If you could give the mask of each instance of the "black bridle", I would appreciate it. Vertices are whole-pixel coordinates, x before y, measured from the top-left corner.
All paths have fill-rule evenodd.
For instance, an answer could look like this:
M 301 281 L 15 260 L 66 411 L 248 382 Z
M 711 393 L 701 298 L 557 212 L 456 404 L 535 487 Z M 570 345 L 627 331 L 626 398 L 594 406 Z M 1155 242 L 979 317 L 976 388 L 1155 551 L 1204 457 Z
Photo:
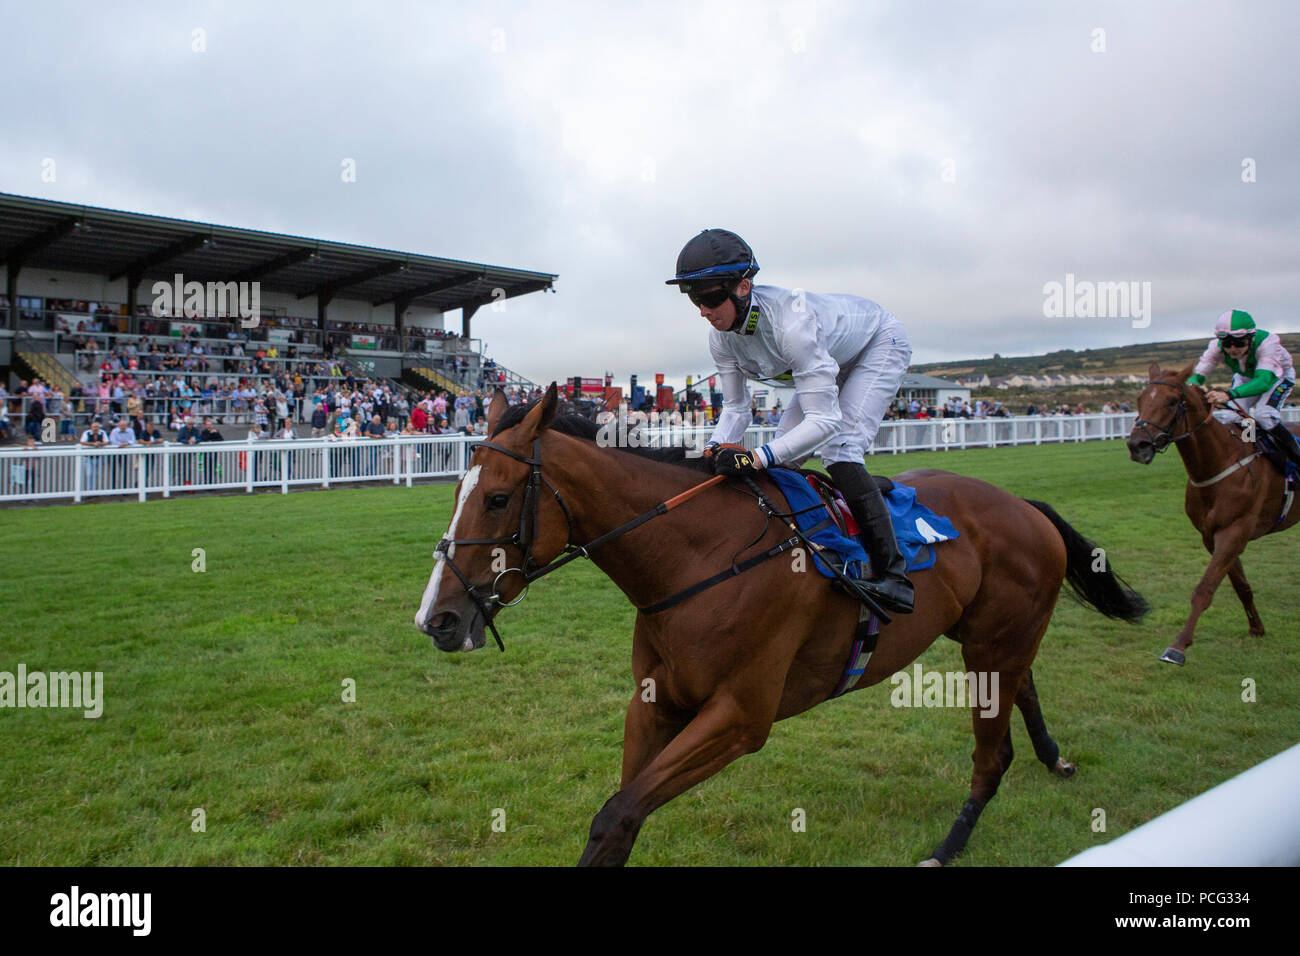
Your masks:
M 586 549 L 572 546 L 572 517 L 559 492 L 541 473 L 540 438 L 534 438 L 532 458 L 487 441 L 480 442 L 477 447 L 499 452 L 530 466 L 518 528 L 512 535 L 494 538 L 470 539 L 441 539 L 434 553 L 442 555 L 483 617 L 501 651 L 504 645 L 493 621 L 496 608 L 517 604 L 526 596 L 529 584 L 572 559 L 586 554 Z M 484 594 L 482 589 L 472 584 L 454 562 L 449 550 L 452 545 L 504 545 L 520 548 L 522 556 L 520 567 L 504 569 L 493 579 L 492 594 Z M 568 530 L 565 547 L 565 557 L 536 570 L 532 550 L 536 537 L 539 512 L 540 487 L 543 483 L 550 489 L 565 517 Z M 521 574 L 524 580 L 524 589 L 514 601 L 505 602 L 500 599 L 499 580 L 512 572 Z
M 485 621 L 500 649 L 504 652 L 504 645 L 492 619 L 497 608 L 514 605 L 522 600 L 532 582 L 558 569 L 576 558 L 590 556 L 590 551 L 634 529 L 650 519 L 665 514 L 679 501 L 689 497 L 712 482 L 708 482 L 668 502 L 662 502 L 643 514 L 581 546 L 572 545 L 573 525 L 571 513 L 558 491 L 541 473 L 541 439 L 534 438 L 532 457 L 526 457 L 512 450 L 487 441 L 480 442 L 476 447 L 495 451 L 528 465 L 530 469 L 518 528 L 512 536 L 483 539 L 441 539 L 435 552 L 443 555 L 448 565 L 459 580 Z M 503 569 L 494 579 L 491 594 L 484 594 L 482 589 L 472 584 L 450 556 L 451 545 L 503 545 L 519 547 L 523 555 L 520 567 Z M 561 555 L 539 568 L 531 555 L 536 536 L 542 483 L 550 489 L 566 520 L 566 541 Z M 514 601 L 505 602 L 500 599 L 499 580 L 510 573 L 519 573 L 524 579 L 524 590 Z
M 1163 452 L 1169 445 L 1189 437 L 1196 431 L 1213 420 L 1213 416 L 1209 415 L 1195 426 L 1188 426 L 1187 419 L 1189 409 L 1185 383 L 1152 382 L 1151 385 L 1175 388 L 1180 391 L 1180 400 L 1178 408 L 1171 422 L 1166 427 L 1140 418 L 1134 422 L 1134 429 L 1141 427 L 1146 434 L 1157 453 Z M 1185 430 L 1176 436 L 1174 432 L 1181 420 Z M 1159 437 L 1151 433 L 1151 428 L 1159 430 Z M 1164 438 L 1164 445 L 1159 442 L 1159 438 Z

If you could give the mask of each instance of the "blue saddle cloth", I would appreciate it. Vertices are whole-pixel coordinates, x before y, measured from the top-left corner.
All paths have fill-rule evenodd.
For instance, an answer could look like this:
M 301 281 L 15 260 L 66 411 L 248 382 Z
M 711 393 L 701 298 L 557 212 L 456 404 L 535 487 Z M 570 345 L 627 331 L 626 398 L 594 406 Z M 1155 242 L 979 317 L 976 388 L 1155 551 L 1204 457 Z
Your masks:
M 1284 462 L 1283 474 L 1289 485 L 1293 486 L 1300 482 L 1300 468 L 1286 454 L 1285 449 L 1280 448 L 1274 436 L 1260 429 L 1256 436 L 1256 440 L 1266 456 L 1274 460 L 1281 458 Z M 1292 434 L 1290 440 L 1294 443 L 1300 444 L 1300 439 Z
M 960 537 L 949 519 L 938 515 L 917 501 L 915 489 L 895 482 L 892 491 L 884 496 L 892 521 L 899 546 L 907 562 L 908 572 L 931 568 L 936 561 L 935 544 Z M 810 528 L 828 522 L 828 509 L 803 475 L 796 471 L 777 467 L 767 471 L 786 497 L 798 527 L 806 534 Z M 868 575 L 869 561 L 860 540 L 844 536 L 832 521 L 827 527 L 808 535 L 809 539 L 839 555 L 847 576 L 860 579 Z M 833 579 L 834 574 L 815 553 L 814 562 L 820 574 Z

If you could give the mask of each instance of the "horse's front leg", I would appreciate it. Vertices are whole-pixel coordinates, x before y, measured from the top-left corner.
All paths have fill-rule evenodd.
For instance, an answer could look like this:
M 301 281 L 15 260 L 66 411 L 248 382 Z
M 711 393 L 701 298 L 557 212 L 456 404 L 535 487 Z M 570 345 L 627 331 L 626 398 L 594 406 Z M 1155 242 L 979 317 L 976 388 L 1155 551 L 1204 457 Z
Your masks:
M 1214 594 L 1224 577 L 1238 560 L 1249 540 L 1250 522 L 1243 520 L 1215 534 L 1212 558 L 1208 567 L 1193 592 L 1191 600 L 1191 611 L 1185 624 L 1176 637 L 1174 643 L 1162 653 L 1159 660 L 1180 665 L 1185 664 L 1185 652 L 1193 642 L 1193 634 L 1198 619 L 1210 605 Z
M 625 717 L 622 773 L 620 786 L 625 787 L 654 759 L 689 722 L 692 716 L 656 699 L 655 685 L 641 683 L 634 693 Z
M 715 773 L 737 758 L 760 749 L 766 740 L 775 714 L 776 701 L 764 701 L 761 707 L 745 706 L 734 696 L 718 694 L 711 698 L 700 711 L 650 762 L 622 784 L 622 788 L 607 801 L 592 821 L 588 841 L 578 865 L 616 866 L 625 864 L 643 822 L 652 811 Z M 630 769 L 625 757 L 625 770 Z

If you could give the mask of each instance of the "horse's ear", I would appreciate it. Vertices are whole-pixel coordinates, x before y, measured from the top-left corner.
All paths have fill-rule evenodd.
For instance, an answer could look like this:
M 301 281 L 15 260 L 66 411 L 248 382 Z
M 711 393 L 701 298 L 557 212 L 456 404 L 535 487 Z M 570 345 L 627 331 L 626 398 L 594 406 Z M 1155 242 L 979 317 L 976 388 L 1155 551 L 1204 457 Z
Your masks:
M 1178 373 L 1179 381 L 1182 382 L 1186 382 L 1194 372 L 1196 362 L 1191 362 Z
M 508 398 L 503 389 L 498 386 L 489 400 L 488 411 L 488 431 L 490 435 L 495 433 L 497 424 L 502 415 L 508 406 Z
M 1158 361 L 1153 361 L 1149 367 L 1148 372 L 1150 382 L 1151 381 L 1155 381 L 1162 373 Z
M 556 413 L 558 402 L 558 393 L 556 383 L 552 382 L 544 395 L 526 416 L 521 423 L 521 432 L 531 438 L 536 437 L 550 425 Z

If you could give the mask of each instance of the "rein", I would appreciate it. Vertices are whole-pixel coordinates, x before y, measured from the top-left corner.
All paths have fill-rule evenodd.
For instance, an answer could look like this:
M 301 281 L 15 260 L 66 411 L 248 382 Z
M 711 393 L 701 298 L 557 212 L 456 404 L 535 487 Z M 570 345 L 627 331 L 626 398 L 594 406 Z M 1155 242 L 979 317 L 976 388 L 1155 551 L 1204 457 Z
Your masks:
M 517 605 L 524 598 L 531 583 L 580 557 L 590 558 L 590 551 L 633 530 L 651 519 L 666 514 L 708 488 L 724 480 L 725 476 L 717 475 L 657 505 L 633 519 L 581 546 L 572 545 L 573 528 L 571 514 L 558 491 L 541 473 L 540 438 L 535 438 L 531 458 L 485 440 L 477 446 L 501 453 L 530 467 L 518 529 L 511 536 L 486 539 L 441 539 L 435 552 L 442 555 L 483 617 L 500 649 L 504 653 L 504 644 L 493 621 L 495 608 Z M 492 594 L 484 594 L 483 590 L 471 584 L 449 554 L 454 545 L 502 545 L 518 546 L 523 554 L 521 567 L 506 569 L 498 573 L 492 584 Z M 541 567 L 536 567 L 531 552 L 537 532 L 541 483 L 549 487 L 566 519 L 567 531 L 563 554 Z M 519 573 L 525 581 L 524 589 L 513 602 L 500 601 L 499 579 L 511 573 Z

